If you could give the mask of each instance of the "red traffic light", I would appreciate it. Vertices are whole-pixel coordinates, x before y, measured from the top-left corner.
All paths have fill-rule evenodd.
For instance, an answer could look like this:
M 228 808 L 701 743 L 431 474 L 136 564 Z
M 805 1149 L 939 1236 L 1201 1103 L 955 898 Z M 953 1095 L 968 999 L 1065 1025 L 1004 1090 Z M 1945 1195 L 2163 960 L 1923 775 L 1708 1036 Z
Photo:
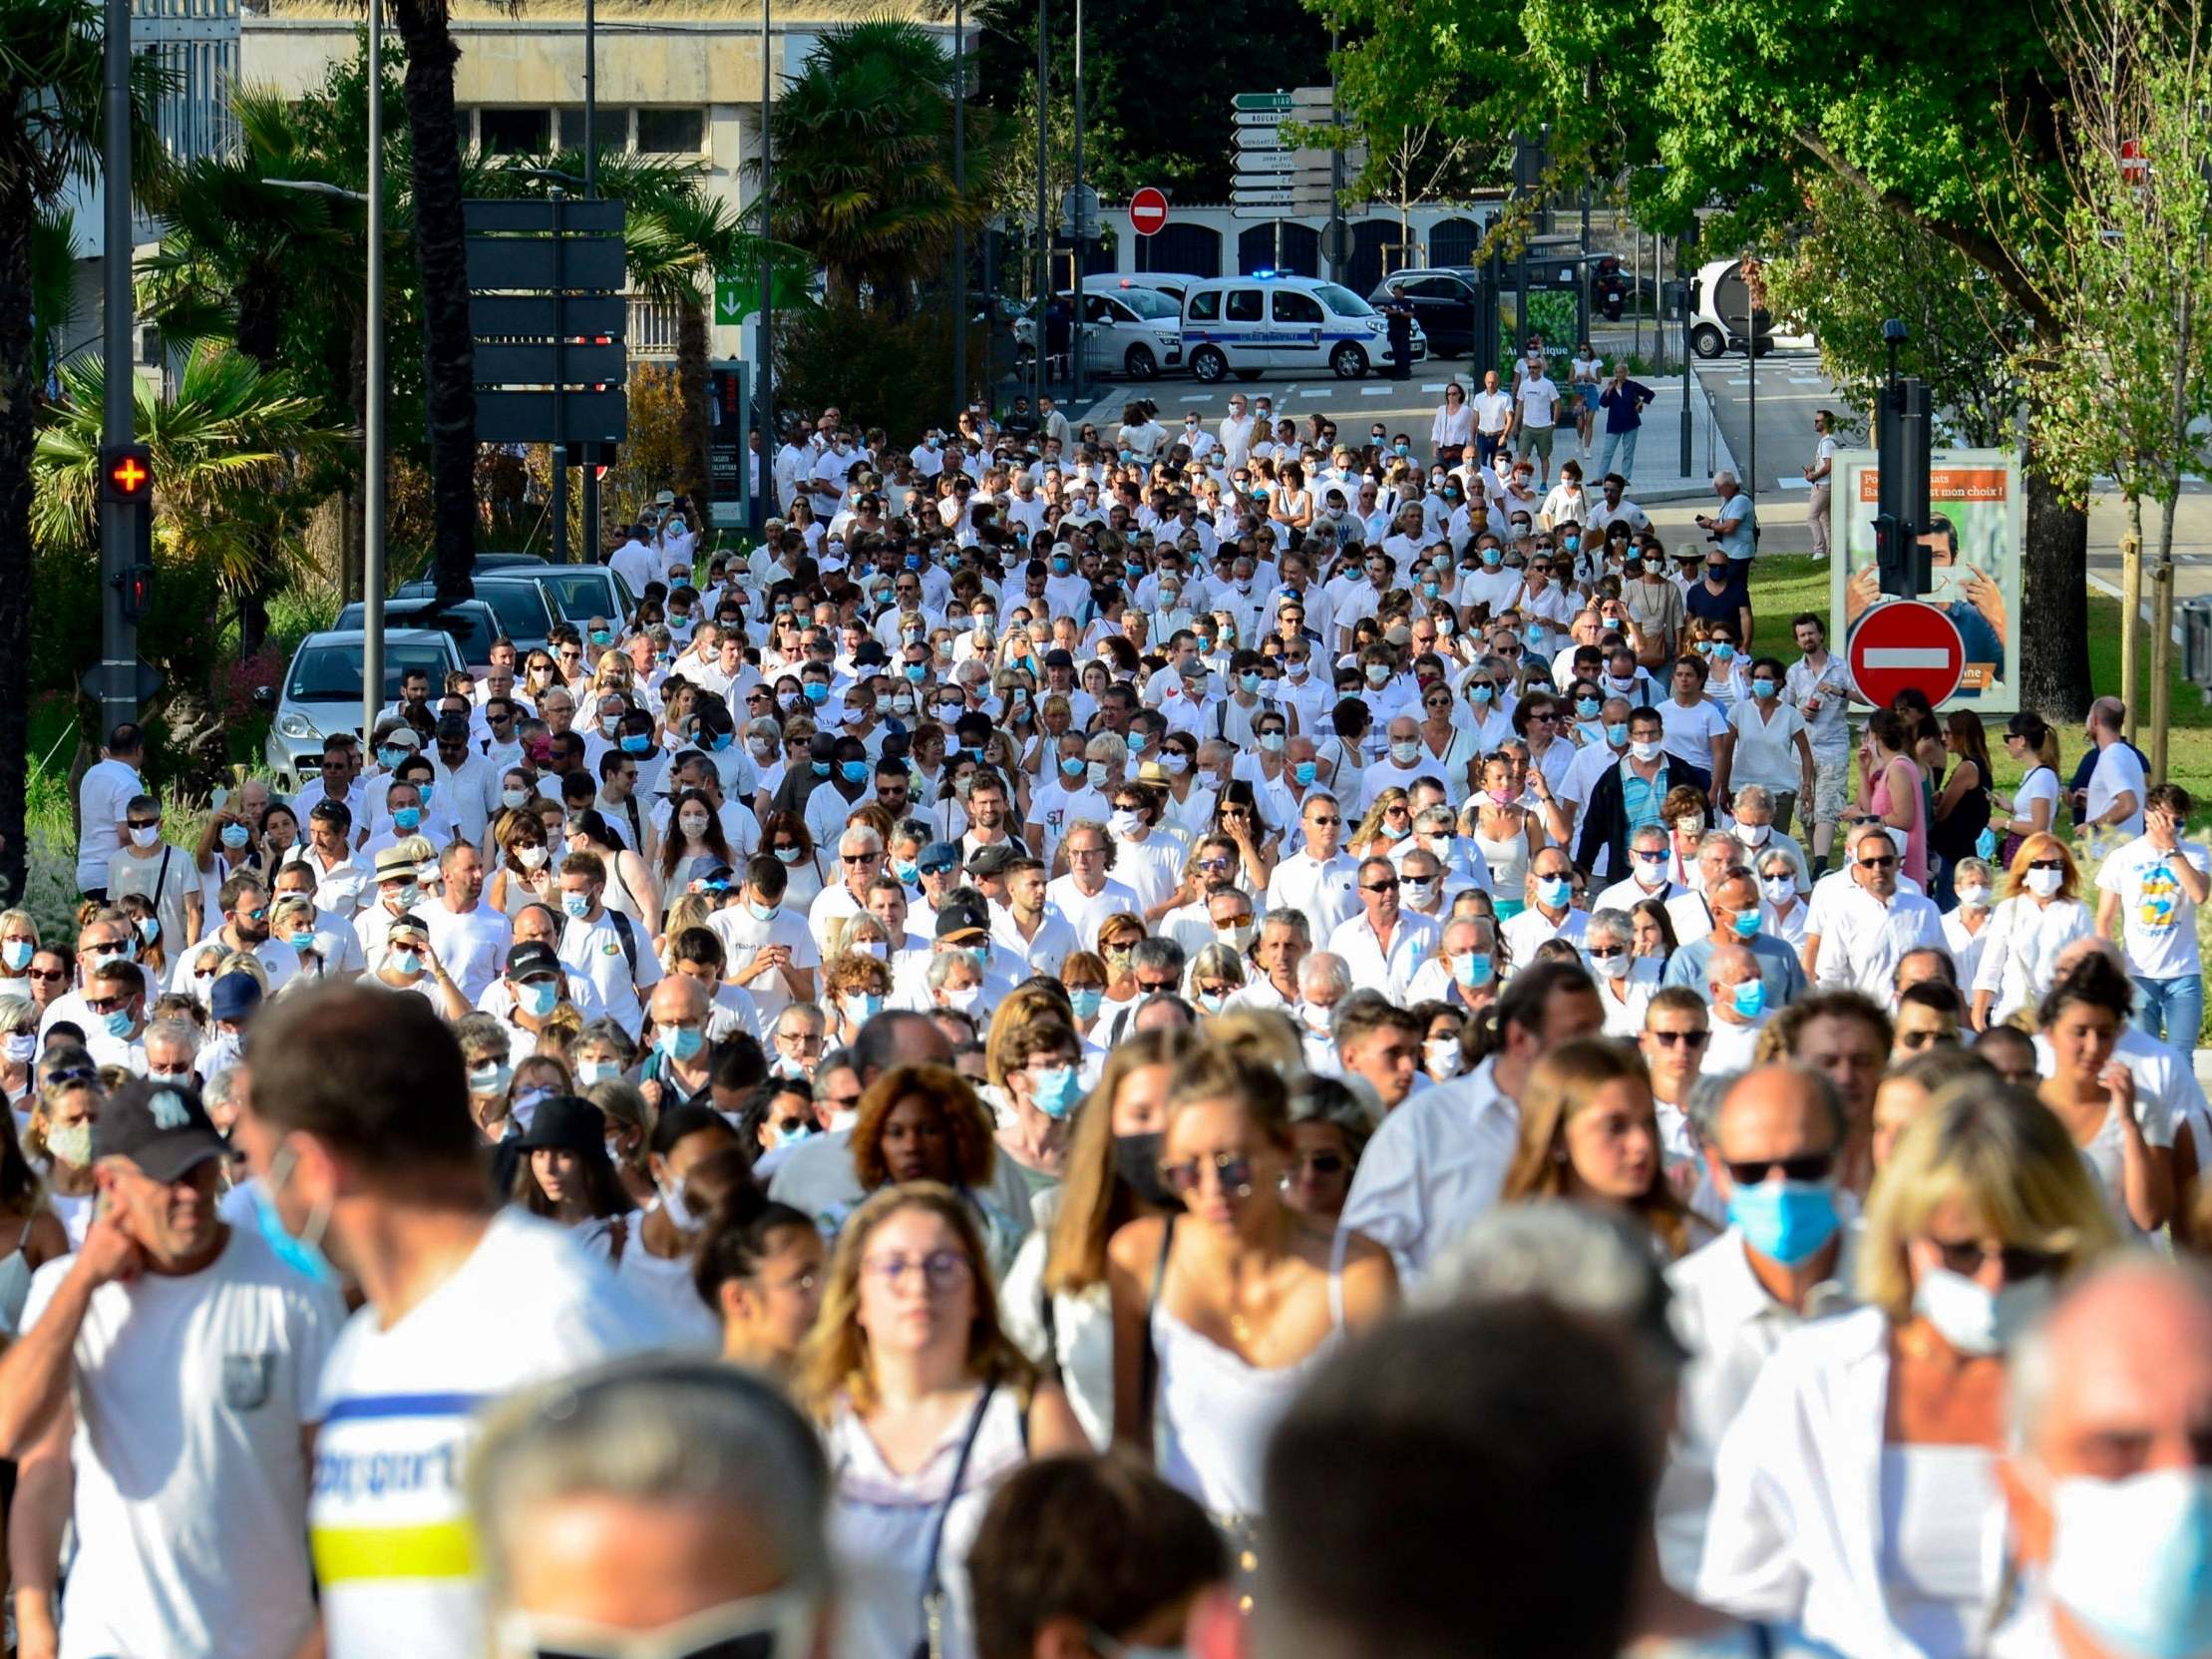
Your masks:
M 144 444 L 104 445 L 102 452 L 102 492 L 104 500 L 122 504 L 136 504 L 151 500 L 154 482 L 150 450 Z

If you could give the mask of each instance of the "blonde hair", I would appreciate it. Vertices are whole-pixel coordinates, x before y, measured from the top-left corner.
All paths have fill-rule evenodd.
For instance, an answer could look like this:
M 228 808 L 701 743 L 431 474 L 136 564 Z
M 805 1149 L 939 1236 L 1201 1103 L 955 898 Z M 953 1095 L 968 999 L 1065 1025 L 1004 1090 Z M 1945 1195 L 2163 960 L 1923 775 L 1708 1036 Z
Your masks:
M 1043 982 L 1028 982 L 1017 987 L 994 1011 L 985 1038 L 986 1080 L 994 1088 L 1006 1087 L 1006 1050 L 1012 1034 L 1034 1023 L 1047 1021 L 1062 1025 L 1072 1025 L 1072 1015 L 1062 987 L 1057 990 Z
M 2027 881 L 2031 863 L 2054 853 L 2061 862 L 2063 878 L 2056 898 L 2071 900 L 2077 897 L 2079 881 L 2078 868 L 2066 843 L 2050 833 L 2038 832 L 2026 838 L 2008 868 L 2005 883 L 2004 896 L 2008 898 L 2028 894 Z
M 2116 1245 L 2116 1233 L 2106 1205 L 2068 1132 L 2053 1114 L 2026 1089 L 1994 1085 L 1986 1079 L 1969 1079 L 1948 1085 L 1902 1133 L 1871 1188 L 1856 1273 L 1859 1298 L 1901 1323 L 1911 1316 L 1914 1289 L 1906 1246 L 1939 1207 L 1953 1200 L 1973 1207 L 1983 1224 L 2007 1243 L 2062 1257 L 2061 1273 L 2070 1273 Z
M 820 1421 L 828 1422 L 842 1399 L 863 1417 L 877 1406 L 877 1398 L 867 1334 L 858 1321 L 862 1261 L 874 1231 L 895 1215 L 915 1208 L 937 1216 L 956 1236 L 971 1271 L 973 1311 L 965 1353 L 967 1375 L 975 1381 L 1014 1386 L 1026 1397 L 1034 1391 L 1037 1373 L 1001 1329 L 984 1241 L 969 1208 L 951 1188 L 932 1182 L 916 1182 L 884 1188 L 872 1196 L 848 1217 L 838 1237 L 817 1320 L 794 1362 L 794 1392 Z
M 1606 1037 L 1580 1037 L 1558 1046 L 1537 1062 L 1521 1092 L 1519 1141 L 1501 1193 L 1502 1202 L 1567 1197 L 1566 1133 L 1570 1121 L 1592 1103 L 1599 1089 L 1615 1081 L 1634 1080 L 1650 1092 L 1649 1070 L 1639 1050 L 1629 1043 Z M 1650 1186 L 1626 1205 L 1644 1221 L 1676 1259 L 1687 1252 L 1692 1218 L 1666 1178 L 1662 1162 L 1656 1154 Z M 1656 1110 L 1653 1133 L 1657 1152 Z
M 1204 1030 L 1208 1039 L 1234 1054 L 1274 1070 L 1290 1078 L 1304 1070 L 1304 1052 L 1295 1025 L 1278 1009 L 1231 1008 L 1205 1021 Z
M 1106 1280 L 1106 1246 L 1114 1229 L 1139 1214 L 1127 1182 L 1119 1175 L 1112 1118 L 1115 1099 L 1130 1073 L 1152 1066 L 1174 1067 L 1198 1046 L 1199 1037 L 1187 1027 L 1146 1032 L 1116 1046 L 1107 1057 L 1099 1077 L 1074 1114 L 1075 1127 L 1064 1165 L 1060 1207 L 1052 1226 L 1041 1283 L 1045 1294 L 1077 1294 Z

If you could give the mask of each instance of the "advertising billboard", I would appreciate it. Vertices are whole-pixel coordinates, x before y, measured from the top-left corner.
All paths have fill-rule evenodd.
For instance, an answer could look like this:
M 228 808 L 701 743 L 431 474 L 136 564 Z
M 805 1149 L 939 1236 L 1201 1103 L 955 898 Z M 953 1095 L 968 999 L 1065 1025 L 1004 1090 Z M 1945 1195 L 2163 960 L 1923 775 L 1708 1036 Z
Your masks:
M 1932 582 L 1920 599 L 1946 612 L 1965 644 L 1965 667 L 1958 690 L 1943 706 L 1971 707 L 1986 717 L 2018 711 L 2022 609 L 2022 553 L 2025 535 L 2025 477 L 2019 454 L 1993 449 L 1936 449 L 1930 467 Z M 1841 551 L 1831 568 L 1831 642 L 1844 655 L 1851 632 L 1869 612 L 1890 601 L 1881 593 L 1874 532 L 1879 490 L 1878 456 L 1873 450 L 1839 450 L 1832 461 L 1832 545 Z

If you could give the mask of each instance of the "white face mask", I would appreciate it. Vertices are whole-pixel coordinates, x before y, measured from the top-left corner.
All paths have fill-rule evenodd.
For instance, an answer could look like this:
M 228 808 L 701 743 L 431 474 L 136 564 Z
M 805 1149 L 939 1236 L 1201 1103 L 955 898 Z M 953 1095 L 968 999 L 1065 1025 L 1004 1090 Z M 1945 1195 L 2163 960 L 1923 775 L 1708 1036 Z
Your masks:
M 1425 1040 L 1423 1047 L 1425 1066 L 1433 1077 L 1448 1078 L 1458 1074 L 1463 1064 L 1462 1052 L 1459 1041 L 1454 1037 Z
M 2008 1284 L 1994 1294 L 1977 1281 L 1939 1266 L 1926 1270 L 1915 1289 L 1914 1306 L 1954 1350 L 1966 1356 L 1988 1356 L 2005 1352 L 2050 1303 L 2052 1286 L 2047 1276 Z
M 1957 895 L 1962 908 L 1969 910 L 1987 910 L 1991 904 L 1991 890 L 1986 886 L 1958 887 Z
M 1743 844 L 1755 848 L 1764 845 L 1771 836 L 1771 824 L 1752 825 L 1738 821 L 1734 826 L 1734 833 Z
M 2064 880 L 2064 870 L 2048 870 L 2030 869 L 2027 875 L 2026 881 L 2028 891 L 2036 897 L 2047 898 L 2054 896 L 2060 891 Z

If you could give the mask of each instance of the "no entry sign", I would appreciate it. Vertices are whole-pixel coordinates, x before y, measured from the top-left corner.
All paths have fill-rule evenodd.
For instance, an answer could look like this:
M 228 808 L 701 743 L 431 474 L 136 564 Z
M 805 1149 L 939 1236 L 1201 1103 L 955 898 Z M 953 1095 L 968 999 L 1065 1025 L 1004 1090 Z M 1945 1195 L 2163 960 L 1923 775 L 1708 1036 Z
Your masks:
M 1878 706 L 1888 707 L 1901 690 L 1918 689 L 1939 707 L 1958 690 L 1965 668 L 1965 646 L 1959 629 L 1941 608 L 1915 601 L 1895 601 L 1874 607 L 1858 623 L 1848 642 L 1847 662 L 1862 696 Z
M 1133 228 L 1140 236 L 1150 236 L 1158 232 L 1165 224 L 1169 209 L 1167 200 L 1162 192 L 1156 188 L 1146 187 L 1135 192 L 1130 201 L 1128 211 Z

